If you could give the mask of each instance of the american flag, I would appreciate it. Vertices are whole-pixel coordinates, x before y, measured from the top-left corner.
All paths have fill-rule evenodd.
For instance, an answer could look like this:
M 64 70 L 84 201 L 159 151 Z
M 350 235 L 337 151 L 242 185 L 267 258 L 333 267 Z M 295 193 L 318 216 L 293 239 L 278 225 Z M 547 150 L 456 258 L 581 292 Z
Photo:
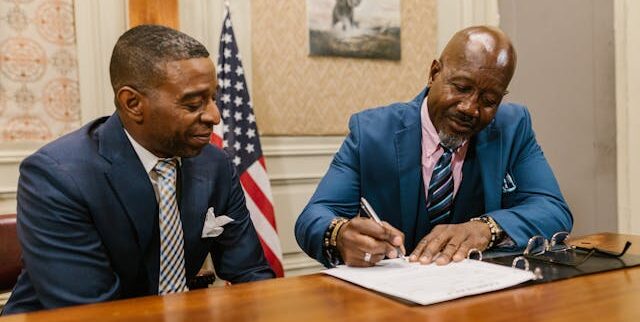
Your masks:
M 221 124 L 215 126 L 210 142 L 222 148 L 231 156 L 239 174 L 241 185 L 245 194 L 247 207 L 260 239 L 266 258 L 278 277 L 284 276 L 282 264 L 282 251 L 276 227 L 270 184 L 265 165 L 252 106 L 245 79 L 241 60 L 232 26 L 230 15 L 227 8 L 220 39 L 219 52 L 217 67 L 217 75 L 219 86 L 216 102 L 221 112 L 222 118 Z

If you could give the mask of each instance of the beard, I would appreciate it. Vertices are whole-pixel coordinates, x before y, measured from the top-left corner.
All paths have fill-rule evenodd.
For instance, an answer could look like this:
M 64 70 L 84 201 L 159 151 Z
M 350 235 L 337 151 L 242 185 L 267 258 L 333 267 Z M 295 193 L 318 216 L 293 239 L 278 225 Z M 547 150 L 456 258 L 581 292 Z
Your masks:
M 448 133 L 443 132 L 445 131 L 440 131 L 438 134 L 441 144 L 445 147 L 449 149 L 454 151 L 464 143 L 467 139 L 465 136 Z

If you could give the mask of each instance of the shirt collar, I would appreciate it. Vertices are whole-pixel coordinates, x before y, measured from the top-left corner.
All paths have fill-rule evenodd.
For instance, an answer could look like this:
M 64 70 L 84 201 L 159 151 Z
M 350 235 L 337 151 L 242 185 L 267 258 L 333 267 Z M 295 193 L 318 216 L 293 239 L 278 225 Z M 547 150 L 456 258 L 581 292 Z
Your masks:
M 145 170 L 149 175 L 159 160 L 162 160 L 166 158 L 160 158 L 156 156 L 151 152 L 138 143 L 128 132 L 126 129 L 124 129 L 125 133 L 132 145 Z M 177 158 L 179 166 L 181 163 L 181 159 L 180 157 Z
M 433 155 L 440 147 L 441 140 L 440 139 L 436 129 L 431 120 L 428 112 L 427 97 L 426 95 L 421 106 L 420 114 L 421 112 L 422 139 L 424 140 L 423 144 L 425 145 L 427 155 Z M 454 152 L 454 153 L 467 144 L 469 140 L 465 140 Z
M 422 139 L 424 140 L 423 145 L 425 148 L 424 152 L 428 155 L 433 155 L 437 151 L 439 147 L 440 141 L 437 131 L 431 121 L 428 111 L 427 101 L 427 97 L 425 95 L 421 108 L 421 113 Z

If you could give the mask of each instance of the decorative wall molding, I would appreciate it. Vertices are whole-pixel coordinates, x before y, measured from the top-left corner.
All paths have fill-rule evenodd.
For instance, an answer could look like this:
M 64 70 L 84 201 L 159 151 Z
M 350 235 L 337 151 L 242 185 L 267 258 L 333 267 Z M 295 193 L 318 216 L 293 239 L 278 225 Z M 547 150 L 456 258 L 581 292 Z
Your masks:
M 438 56 L 446 44 L 453 34 L 459 30 L 469 26 L 478 25 L 486 25 L 499 26 L 500 21 L 498 5 L 498 0 L 439 0 L 437 5 L 438 15 L 438 27 L 437 54 Z
M 287 278 L 288 277 L 309 274 L 318 272 L 324 268 L 320 263 L 312 259 L 302 252 L 284 254 L 283 259 L 283 266 L 285 270 Z
M 276 186 L 296 184 L 317 184 L 324 175 L 327 170 L 325 164 L 313 166 L 317 161 L 325 162 L 335 154 L 344 138 L 343 136 L 329 136 L 323 137 L 301 136 L 286 137 L 274 136 L 262 137 L 262 149 L 265 156 L 270 179 L 272 185 Z
M 0 200 L 12 200 L 16 198 L 16 189 L 12 189 L 0 188 Z
M 11 213 L 15 212 L 15 203 L 17 184 L 19 173 L 19 165 L 25 157 L 34 152 L 39 144 L 27 148 L 5 149 L 0 150 L 0 213 Z
M 341 136 L 329 137 L 280 137 L 268 136 L 262 138 L 262 146 L 269 175 L 271 181 L 274 200 L 277 226 L 284 254 L 284 259 L 283 263 L 286 276 L 314 273 L 321 269 L 321 265 L 303 253 L 297 244 L 294 234 L 294 227 L 298 216 L 315 190 L 317 185 L 326 172 L 328 167 L 343 139 Z
M 11 164 L 17 164 L 21 162 L 25 157 L 35 152 L 35 149 L 26 149 L 22 150 L 4 150 L 0 151 L 0 165 Z
M 334 154 L 344 139 L 344 136 L 286 136 L 266 136 L 261 139 L 263 147 L 263 152 L 266 157 L 279 156 L 308 156 Z

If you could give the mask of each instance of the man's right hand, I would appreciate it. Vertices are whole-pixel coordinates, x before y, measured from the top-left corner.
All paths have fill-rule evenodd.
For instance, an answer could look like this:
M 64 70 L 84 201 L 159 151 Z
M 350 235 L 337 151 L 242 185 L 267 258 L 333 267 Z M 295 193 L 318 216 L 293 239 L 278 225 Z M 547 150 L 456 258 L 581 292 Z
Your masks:
M 349 266 L 364 267 L 373 266 L 385 257 L 394 258 L 404 255 L 406 252 L 404 246 L 404 234 L 384 221 L 381 225 L 371 219 L 359 217 L 355 217 L 341 228 L 337 237 L 337 247 L 344 262 Z M 402 254 L 397 254 L 396 247 L 401 250 Z M 365 256 L 368 252 L 371 256 Z M 368 261 L 364 260 L 370 257 Z

